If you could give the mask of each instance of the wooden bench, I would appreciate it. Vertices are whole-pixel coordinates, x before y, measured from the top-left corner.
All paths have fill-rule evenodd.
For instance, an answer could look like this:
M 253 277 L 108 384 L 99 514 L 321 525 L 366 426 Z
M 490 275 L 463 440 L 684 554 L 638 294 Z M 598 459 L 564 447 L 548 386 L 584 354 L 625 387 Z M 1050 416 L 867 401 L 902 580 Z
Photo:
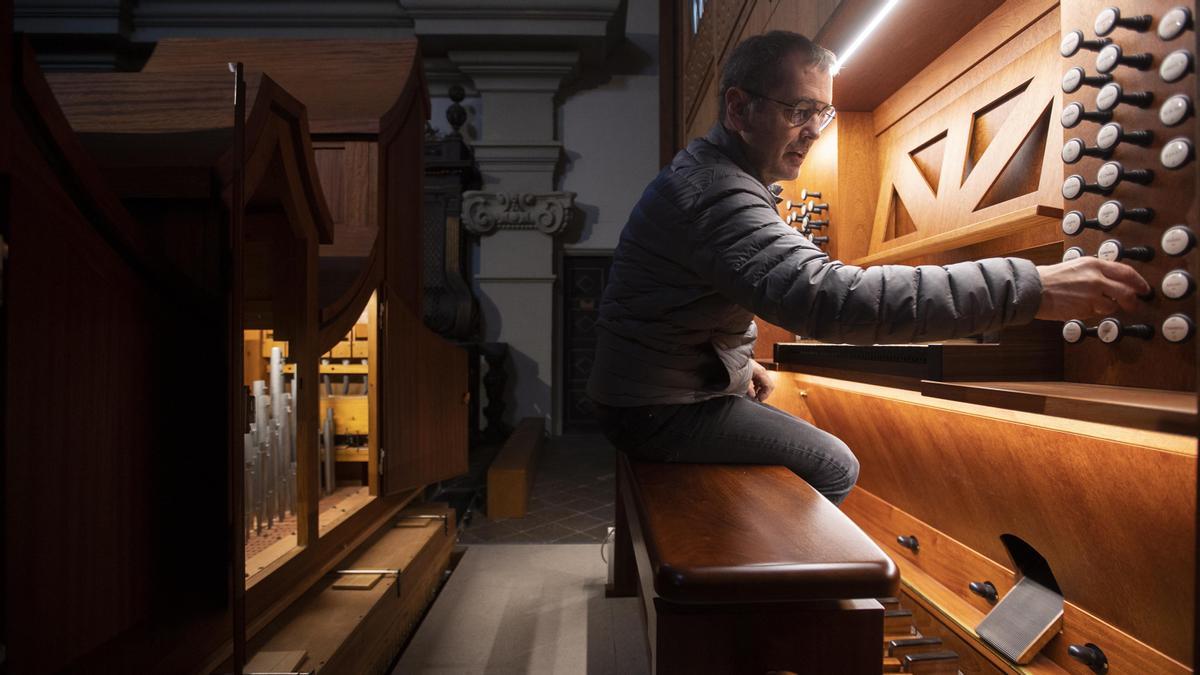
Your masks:
M 545 442 L 545 424 L 542 418 L 530 417 L 521 420 L 489 467 L 487 477 L 487 515 L 489 519 L 523 517 L 527 514 L 529 497 L 536 471 L 538 455 Z
M 772 671 L 852 674 L 879 673 L 885 609 L 875 598 L 895 595 L 900 580 L 896 565 L 854 523 L 800 478 L 781 466 L 666 464 L 633 461 L 618 452 L 616 522 L 613 579 L 608 596 L 641 596 L 653 673 L 763 674 Z

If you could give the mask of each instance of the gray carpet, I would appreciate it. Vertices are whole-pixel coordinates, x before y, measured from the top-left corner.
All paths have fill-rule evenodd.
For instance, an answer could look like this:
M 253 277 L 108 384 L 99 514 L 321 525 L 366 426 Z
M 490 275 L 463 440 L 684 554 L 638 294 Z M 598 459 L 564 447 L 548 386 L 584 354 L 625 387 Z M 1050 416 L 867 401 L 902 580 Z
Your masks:
M 576 545 L 499 544 L 470 546 L 402 656 L 393 674 L 455 674 L 638 675 L 649 672 L 644 635 L 637 598 L 605 599 L 604 592 L 607 571 L 598 544 Z

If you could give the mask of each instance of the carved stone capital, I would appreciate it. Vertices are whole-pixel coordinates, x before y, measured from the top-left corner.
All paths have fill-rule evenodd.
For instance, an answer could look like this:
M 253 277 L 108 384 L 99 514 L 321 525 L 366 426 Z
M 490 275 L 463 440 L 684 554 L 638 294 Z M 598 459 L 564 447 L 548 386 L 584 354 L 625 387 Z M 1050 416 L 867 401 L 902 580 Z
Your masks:
M 479 235 L 488 234 L 500 229 L 515 230 L 536 230 L 552 236 L 557 234 L 570 224 L 575 192 L 530 193 L 497 193 L 481 191 L 465 191 L 463 195 L 463 222 L 468 230 Z

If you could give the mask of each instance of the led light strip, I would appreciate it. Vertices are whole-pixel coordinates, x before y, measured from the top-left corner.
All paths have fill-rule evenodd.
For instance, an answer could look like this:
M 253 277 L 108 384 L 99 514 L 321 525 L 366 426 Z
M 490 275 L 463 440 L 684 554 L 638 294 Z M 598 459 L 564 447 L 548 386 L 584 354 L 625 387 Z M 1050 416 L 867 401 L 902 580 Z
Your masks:
M 886 4 L 875 14 L 867 25 L 843 52 L 838 58 L 836 68 L 840 70 L 857 50 L 901 0 L 887 0 Z

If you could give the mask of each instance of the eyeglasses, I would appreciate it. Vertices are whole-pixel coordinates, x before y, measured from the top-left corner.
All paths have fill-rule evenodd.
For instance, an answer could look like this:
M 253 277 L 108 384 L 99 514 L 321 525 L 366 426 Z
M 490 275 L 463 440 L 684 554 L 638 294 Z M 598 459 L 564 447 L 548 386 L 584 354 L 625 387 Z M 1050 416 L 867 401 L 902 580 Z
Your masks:
M 803 98 L 794 103 L 785 102 L 748 90 L 744 90 L 749 94 L 778 104 L 787 109 L 789 122 L 793 126 L 801 126 L 807 123 L 815 114 L 818 118 L 818 131 L 824 130 L 836 117 L 836 110 L 833 105 L 807 98 Z

